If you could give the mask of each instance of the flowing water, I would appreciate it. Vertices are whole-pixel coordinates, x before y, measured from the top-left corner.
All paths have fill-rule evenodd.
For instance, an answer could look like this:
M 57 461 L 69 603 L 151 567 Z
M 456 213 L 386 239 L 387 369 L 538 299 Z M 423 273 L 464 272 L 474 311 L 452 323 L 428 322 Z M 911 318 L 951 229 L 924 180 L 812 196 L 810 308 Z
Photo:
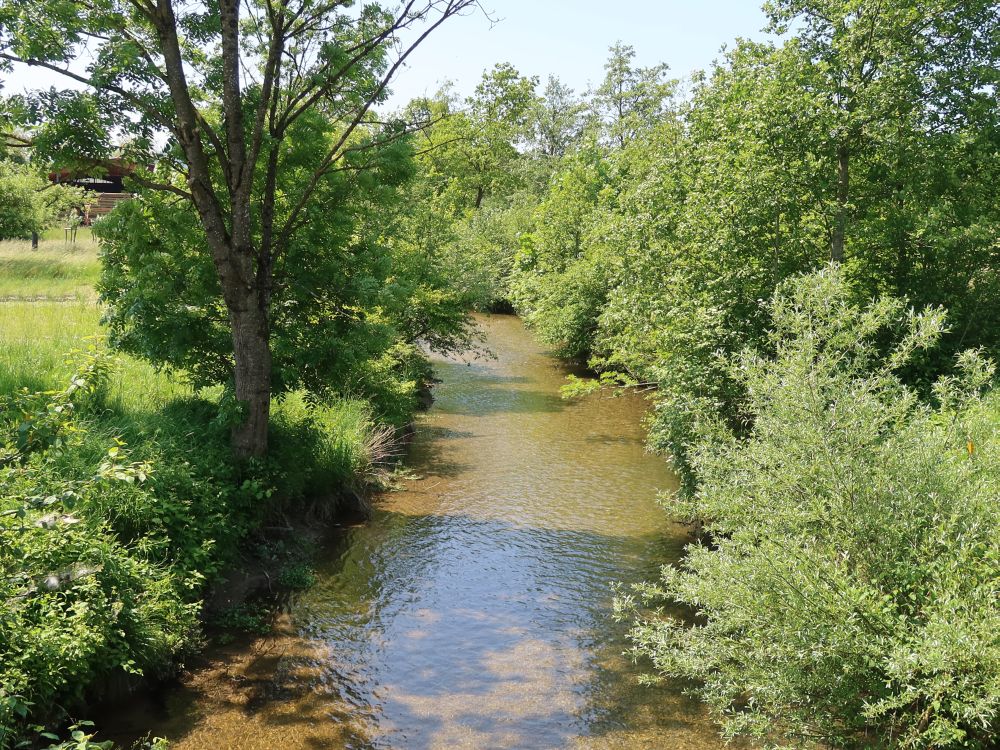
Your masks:
M 666 522 L 654 495 L 674 482 L 662 460 L 644 453 L 641 417 L 648 405 L 637 395 L 618 398 L 599 395 L 568 403 L 558 396 L 567 371 L 532 340 L 515 317 L 481 318 L 494 359 L 436 361 L 435 404 L 422 418 L 406 464 L 416 476 L 377 501 L 373 519 L 339 534 L 318 561 L 318 584 L 295 598 L 273 635 L 211 652 L 208 665 L 193 672 L 157 706 L 144 704 L 116 716 L 113 736 L 148 730 L 170 739 L 175 750 L 219 748 L 410 748 L 416 750 L 467 748 L 720 748 L 722 743 L 700 709 L 672 687 L 643 688 L 636 682 L 641 669 L 622 656 L 625 627 L 610 619 L 611 582 L 651 579 L 661 563 L 677 559 L 685 540 L 684 531 Z

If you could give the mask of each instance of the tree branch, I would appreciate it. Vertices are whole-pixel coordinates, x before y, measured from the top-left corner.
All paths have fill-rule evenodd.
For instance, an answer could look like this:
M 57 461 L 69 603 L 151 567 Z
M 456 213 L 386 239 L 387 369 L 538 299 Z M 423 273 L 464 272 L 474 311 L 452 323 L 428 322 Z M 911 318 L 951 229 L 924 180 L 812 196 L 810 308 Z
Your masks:
M 292 210 L 278 238 L 277 248 L 280 252 L 286 245 L 296 224 L 299 215 L 304 210 L 321 179 L 325 176 L 336 161 L 343 155 L 342 150 L 345 144 L 353 134 L 373 105 L 379 98 L 394 75 L 414 50 L 434 31 L 446 20 L 474 4 L 476 0 L 449 0 L 441 16 L 401 53 L 399 57 L 383 76 L 378 85 L 358 111 L 312 176 L 302 194 Z

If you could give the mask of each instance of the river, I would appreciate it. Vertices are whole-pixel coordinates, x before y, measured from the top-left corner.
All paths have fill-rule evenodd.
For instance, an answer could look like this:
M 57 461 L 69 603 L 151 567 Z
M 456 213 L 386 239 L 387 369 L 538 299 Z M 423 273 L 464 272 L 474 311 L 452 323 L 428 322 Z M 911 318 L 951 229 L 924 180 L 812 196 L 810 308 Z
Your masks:
M 662 459 L 644 453 L 641 418 L 648 405 L 640 396 L 595 395 L 570 403 L 559 398 L 566 368 L 542 350 L 514 316 L 481 317 L 493 358 L 464 361 L 436 357 L 435 404 L 421 418 L 406 463 L 413 475 L 400 490 L 378 498 L 372 520 L 346 529 L 326 546 L 317 563 L 318 584 L 295 597 L 270 636 L 211 650 L 206 665 L 194 670 L 158 704 L 140 703 L 117 715 L 113 735 L 128 736 L 147 729 L 170 739 L 172 750 L 220 749 L 401 748 L 420 750 L 471 748 L 721 748 L 723 744 L 698 705 L 682 696 L 677 686 L 641 687 L 636 680 L 642 669 L 624 657 L 624 627 L 611 619 L 611 582 L 651 579 L 661 564 L 677 559 L 686 540 L 684 530 L 669 524 L 655 502 L 656 492 L 675 483 Z

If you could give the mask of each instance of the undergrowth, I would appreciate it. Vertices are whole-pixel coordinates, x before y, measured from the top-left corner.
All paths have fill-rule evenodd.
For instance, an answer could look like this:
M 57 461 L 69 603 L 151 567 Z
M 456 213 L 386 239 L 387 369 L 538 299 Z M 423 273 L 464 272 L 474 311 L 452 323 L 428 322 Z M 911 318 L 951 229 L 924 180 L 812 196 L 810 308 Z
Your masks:
M 308 405 L 300 395 L 289 396 L 274 405 L 272 453 L 267 460 L 240 464 L 230 457 L 227 426 L 218 419 L 217 393 L 197 393 L 133 360 L 110 357 L 95 348 L 74 354 L 74 368 L 53 357 L 37 370 L 33 388 L 11 388 L 11 382 L 23 378 L 44 348 L 16 344 L 6 348 L 5 378 L 0 396 L 0 599 L 5 605 L 0 612 L 0 747 L 4 750 L 47 725 L 58 725 L 100 693 L 100 685 L 119 672 L 158 678 L 172 671 L 183 656 L 200 645 L 200 610 L 205 588 L 240 555 L 241 545 L 271 517 L 292 511 L 308 497 L 336 504 L 339 489 L 370 470 L 369 443 L 374 430 L 369 406 L 357 400 Z M 62 388 L 51 388 L 54 371 L 65 379 Z M 300 585 L 308 578 L 300 570 L 288 574 Z

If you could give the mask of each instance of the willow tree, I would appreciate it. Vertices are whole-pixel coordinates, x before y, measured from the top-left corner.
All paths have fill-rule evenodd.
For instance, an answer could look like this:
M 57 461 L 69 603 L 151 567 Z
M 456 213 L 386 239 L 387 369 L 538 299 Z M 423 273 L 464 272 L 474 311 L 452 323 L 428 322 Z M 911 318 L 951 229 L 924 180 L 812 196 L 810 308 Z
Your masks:
M 161 191 L 189 204 L 204 231 L 204 252 L 211 256 L 231 335 L 234 396 L 242 407 L 231 437 L 235 454 L 245 457 L 265 455 L 272 388 L 271 314 L 274 265 L 298 233 L 331 205 L 316 206 L 326 177 L 343 169 L 365 170 L 363 155 L 405 135 L 407 128 L 397 123 L 377 125 L 371 109 L 385 99 L 389 82 L 411 54 L 441 23 L 474 7 L 475 0 L 409 0 L 391 8 L 368 2 L 357 8 L 352 0 L 225 0 L 183 2 L 168 0 L 0 0 L 0 63 L 7 68 L 20 64 L 55 72 L 67 81 L 67 91 L 51 91 L 19 98 L 9 108 L 34 134 L 38 157 L 99 163 L 120 149 L 132 163 L 157 167 L 137 170 L 133 178 L 146 189 Z M 299 151 L 286 143 L 300 119 L 318 112 L 333 126 L 316 144 L 323 154 L 303 171 Z

